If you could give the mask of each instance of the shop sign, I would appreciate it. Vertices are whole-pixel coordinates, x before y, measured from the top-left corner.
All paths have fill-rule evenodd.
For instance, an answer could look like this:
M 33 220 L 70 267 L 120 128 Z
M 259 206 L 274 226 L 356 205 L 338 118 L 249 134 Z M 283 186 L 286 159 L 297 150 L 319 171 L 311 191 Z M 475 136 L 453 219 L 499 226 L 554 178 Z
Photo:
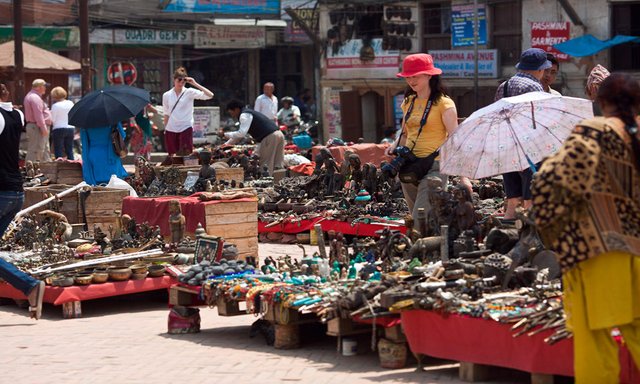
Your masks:
M 531 46 L 534 48 L 540 48 L 552 54 L 560 61 L 569 61 L 569 55 L 561 52 L 553 48 L 553 45 L 564 42 L 570 39 L 570 22 L 531 22 Z
M 45 49 L 63 49 L 79 47 L 79 29 L 76 27 L 63 27 L 59 28 L 49 27 L 22 27 L 23 37 L 23 41 Z M 14 40 L 14 34 L 13 27 L 8 27 L 4 26 L 0 28 L 0 43 L 12 40 Z
M 195 28 L 194 42 L 195 48 L 201 49 L 212 48 L 261 48 L 266 46 L 266 29 L 263 27 L 231 26 L 224 26 L 197 24 Z
M 94 30 L 90 35 L 90 42 L 94 44 L 150 45 L 189 45 L 193 44 L 193 32 L 189 30 L 167 30 L 145 29 L 105 29 L 101 30 Z
M 450 78 L 473 78 L 475 73 L 474 50 L 435 50 L 428 52 L 432 55 L 436 67 L 440 68 L 443 72 L 443 77 Z M 494 49 L 489 50 L 478 50 L 478 78 L 498 78 L 498 52 Z
M 115 85 L 131 85 L 135 83 L 137 79 L 137 70 L 134 64 L 127 62 L 119 62 L 121 61 L 110 64 L 107 70 L 107 78 L 109 83 Z
M 210 13 L 222 15 L 279 15 L 281 10 L 280 5 L 280 0 L 170 0 L 168 5 L 164 9 L 165 12 L 196 13 Z
M 452 39 L 452 47 L 457 47 L 474 46 L 474 22 L 475 18 L 473 5 L 452 5 L 451 17 L 452 19 L 451 27 Z M 483 5 L 477 7 L 478 17 L 478 45 L 483 45 L 487 44 L 486 7 Z
M 327 53 L 326 64 L 326 79 L 333 79 L 374 78 L 394 78 L 398 70 L 400 62 L 399 51 L 389 51 L 381 49 L 382 43 L 382 38 L 372 39 L 371 43 L 374 53 L 375 58 L 371 61 L 360 61 L 360 53 L 363 46 L 361 39 L 353 39 L 346 42 L 339 49 L 335 54 L 330 48 Z
M 284 39 L 287 42 L 311 42 L 311 40 L 296 20 L 288 20 L 285 30 Z M 303 22 L 307 25 L 310 30 L 316 31 L 318 26 L 318 12 L 312 8 L 304 8 L 302 9 L 294 9 L 293 11 L 300 19 Z

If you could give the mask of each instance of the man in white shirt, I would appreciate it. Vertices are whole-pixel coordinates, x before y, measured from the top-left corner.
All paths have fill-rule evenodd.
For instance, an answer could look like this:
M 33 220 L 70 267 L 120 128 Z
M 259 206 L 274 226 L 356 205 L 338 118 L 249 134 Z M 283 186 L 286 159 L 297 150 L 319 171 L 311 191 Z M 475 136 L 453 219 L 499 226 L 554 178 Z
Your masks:
M 165 137 L 165 144 L 168 155 L 167 163 L 174 154 L 185 155 L 192 153 L 193 149 L 193 123 L 194 99 L 207 100 L 213 98 L 213 93 L 209 90 L 196 82 L 192 77 L 188 77 L 185 67 L 179 67 L 174 73 L 173 79 L 174 87 L 163 94 L 163 98 L 162 105 L 164 113 Z M 194 88 L 186 88 L 185 83 L 191 84 Z
M 273 83 L 268 82 L 264 84 L 263 89 L 264 93 L 257 97 L 254 106 L 254 110 L 261 113 L 269 119 L 277 123 L 278 102 L 278 98 L 273 94 L 275 88 Z

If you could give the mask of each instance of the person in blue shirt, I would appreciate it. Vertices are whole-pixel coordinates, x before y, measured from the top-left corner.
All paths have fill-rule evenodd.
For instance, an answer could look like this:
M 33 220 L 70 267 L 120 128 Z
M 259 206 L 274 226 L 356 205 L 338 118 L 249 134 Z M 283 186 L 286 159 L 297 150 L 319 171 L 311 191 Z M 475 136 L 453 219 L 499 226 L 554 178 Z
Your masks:
M 80 128 L 82 146 L 83 150 L 82 155 L 82 163 L 83 179 L 87 184 L 94 185 L 105 184 L 109 182 L 112 174 L 122 179 L 128 176 L 127 172 L 124 168 L 120 158 L 114 151 L 111 135 L 112 129 L 111 125 L 102 127 L 90 128 Z M 117 128 L 123 138 L 126 136 L 122 125 L 118 123 Z

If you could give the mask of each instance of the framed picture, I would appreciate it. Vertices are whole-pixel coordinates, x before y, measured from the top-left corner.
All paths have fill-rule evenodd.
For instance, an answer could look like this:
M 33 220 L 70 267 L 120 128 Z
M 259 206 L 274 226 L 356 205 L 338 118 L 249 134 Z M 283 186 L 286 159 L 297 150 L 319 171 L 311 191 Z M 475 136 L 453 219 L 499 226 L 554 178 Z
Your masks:
M 195 251 L 194 263 L 197 264 L 204 260 L 212 262 L 221 260 L 224 241 L 223 237 L 210 236 L 202 235 L 197 237 Z

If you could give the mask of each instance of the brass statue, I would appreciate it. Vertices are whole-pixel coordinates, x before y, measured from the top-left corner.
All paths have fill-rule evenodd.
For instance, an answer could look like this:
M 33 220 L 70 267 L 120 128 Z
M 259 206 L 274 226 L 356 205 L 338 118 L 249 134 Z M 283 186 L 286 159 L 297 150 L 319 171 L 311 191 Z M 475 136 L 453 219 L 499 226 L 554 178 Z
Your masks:
M 169 223 L 171 235 L 171 242 L 177 244 L 181 242 L 184 236 L 185 228 L 185 218 L 181 211 L 181 208 L 179 200 L 171 200 L 169 203 L 169 210 L 170 214 L 169 219 Z

